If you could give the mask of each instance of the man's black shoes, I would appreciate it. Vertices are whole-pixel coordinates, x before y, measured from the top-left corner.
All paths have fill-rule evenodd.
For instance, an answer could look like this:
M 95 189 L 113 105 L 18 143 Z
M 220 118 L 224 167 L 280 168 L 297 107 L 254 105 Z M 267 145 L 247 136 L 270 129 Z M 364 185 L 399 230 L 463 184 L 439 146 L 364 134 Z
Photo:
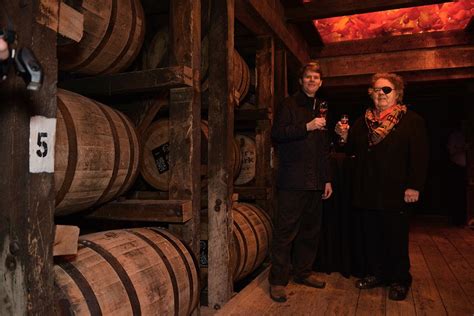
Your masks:
M 277 302 L 282 303 L 287 301 L 287 296 L 285 286 L 279 285 L 270 285 L 270 295 L 271 299 Z
M 378 278 L 374 276 L 370 276 L 360 279 L 358 279 L 355 284 L 355 287 L 359 289 L 370 289 L 383 286 L 384 284 L 384 282 Z
M 294 280 L 295 283 L 305 285 L 310 287 L 319 288 L 321 288 L 320 289 L 325 287 L 326 283 L 323 281 L 318 280 L 316 274 L 312 273 L 307 276 L 302 278 L 300 277 L 295 277 Z
M 397 283 L 392 283 L 389 290 L 389 299 L 392 300 L 397 301 L 401 301 L 405 299 L 407 295 L 409 290 L 409 286 Z

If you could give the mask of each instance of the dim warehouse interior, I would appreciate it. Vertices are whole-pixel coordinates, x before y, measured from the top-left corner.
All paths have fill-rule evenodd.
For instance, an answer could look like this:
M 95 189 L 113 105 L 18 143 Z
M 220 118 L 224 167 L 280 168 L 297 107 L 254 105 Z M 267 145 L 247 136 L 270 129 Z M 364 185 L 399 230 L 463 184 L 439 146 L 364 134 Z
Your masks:
M 0 0 L 0 62 L 1 68 L 0 147 L 3 157 L 0 162 L 0 315 L 444 315 L 474 315 L 474 0 L 161 0 L 42 0 L 38 1 Z M 349 118 L 349 134 L 355 122 L 374 102 L 370 93 L 371 76 L 376 73 L 396 73 L 405 80 L 403 103 L 424 120 L 430 157 L 426 161 L 427 176 L 418 202 L 406 205 L 410 218 L 408 250 L 412 280 L 405 300 L 392 300 L 389 286 L 361 289 L 353 286 L 370 271 L 361 215 L 354 206 L 355 159 L 345 148 L 334 128 L 345 113 Z M 322 222 L 312 270 L 326 285 L 324 289 L 301 285 L 296 276 L 286 287 L 287 301 L 278 302 L 271 292 L 271 247 L 280 211 L 278 173 L 283 167 L 280 142 L 272 131 L 290 96 L 301 91 L 300 68 L 311 60 L 320 64 L 322 83 L 314 102 L 327 101 L 328 112 L 325 136 L 330 140 L 329 169 L 333 192 L 331 198 L 322 201 Z M 3 43 L 9 47 L 7 58 L 1 50 Z

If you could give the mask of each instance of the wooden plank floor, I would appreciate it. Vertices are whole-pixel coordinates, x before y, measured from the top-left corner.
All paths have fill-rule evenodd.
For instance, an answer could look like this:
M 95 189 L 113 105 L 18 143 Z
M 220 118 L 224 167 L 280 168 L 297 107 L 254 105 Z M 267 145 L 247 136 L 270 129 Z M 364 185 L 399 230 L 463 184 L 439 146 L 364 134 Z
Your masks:
M 346 279 L 338 273 L 320 274 L 320 278 L 327 282 L 326 288 L 322 290 L 305 287 L 291 282 L 287 289 L 290 298 L 284 303 L 276 303 L 269 298 L 267 277 L 269 269 L 265 271 L 217 312 L 203 308 L 202 315 L 324 315 L 474 315 L 474 231 L 467 228 L 459 228 L 437 223 L 411 225 L 410 241 L 411 272 L 413 276 L 413 284 L 406 300 L 401 302 L 388 300 L 388 289 L 359 290 L 354 287 L 355 278 Z

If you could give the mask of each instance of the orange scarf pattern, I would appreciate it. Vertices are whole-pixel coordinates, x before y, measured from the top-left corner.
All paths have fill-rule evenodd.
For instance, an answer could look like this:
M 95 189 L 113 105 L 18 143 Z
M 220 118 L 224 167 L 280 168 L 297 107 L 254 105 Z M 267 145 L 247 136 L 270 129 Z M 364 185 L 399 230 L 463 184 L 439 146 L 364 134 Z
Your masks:
M 390 133 L 394 126 L 396 126 L 407 110 L 407 107 L 404 105 L 394 105 L 391 112 L 386 115 L 381 119 L 377 117 L 372 108 L 367 108 L 365 115 L 365 120 L 369 130 L 368 140 L 369 142 L 369 146 L 373 146 L 379 143 Z

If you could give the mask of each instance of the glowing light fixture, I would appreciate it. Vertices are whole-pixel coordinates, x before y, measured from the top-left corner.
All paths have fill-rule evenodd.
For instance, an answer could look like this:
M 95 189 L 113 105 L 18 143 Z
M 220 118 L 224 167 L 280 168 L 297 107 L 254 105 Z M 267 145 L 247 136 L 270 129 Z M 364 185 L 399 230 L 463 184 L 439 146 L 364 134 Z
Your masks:
M 428 32 L 443 31 L 459 29 L 464 29 L 472 16 L 474 15 L 474 0 L 459 0 L 461 1 L 415 7 L 398 9 L 354 15 L 321 19 L 313 21 L 322 38 L 325 43 L 353 40 L 372 38 L 381 36 L 409 34 Z

